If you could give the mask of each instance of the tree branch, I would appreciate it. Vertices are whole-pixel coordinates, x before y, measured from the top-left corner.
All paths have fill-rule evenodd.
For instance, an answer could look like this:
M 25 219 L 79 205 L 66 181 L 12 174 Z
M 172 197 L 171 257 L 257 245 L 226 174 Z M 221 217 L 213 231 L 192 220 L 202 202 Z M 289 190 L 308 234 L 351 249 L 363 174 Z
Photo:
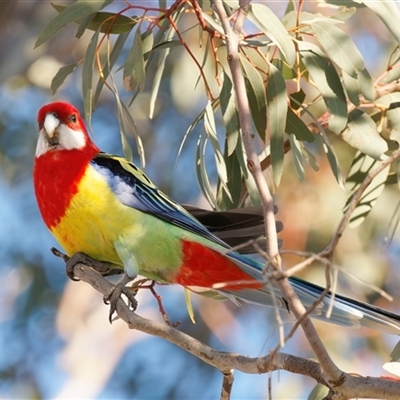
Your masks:
M 331 388 L 334 393 L 338 392 L 347 398 L 366 398 L 371 397 L 384 398 L 390 400 L 396 400 L 400 391 L 400 382 L 370 377 L 360 377 L 345 373 L 339 387 L 327 382 L 318 362 L 309 359 L 305 359 L 280 352 L 273 357 L 269 355 L 253 358 L 230 352 L 221 352 L 213 349 L 201 342 L 171 326 L 161 322 L 152 321 L 135 314 L 120 298 L 117 303 L 116 311 L 118 315 L 130 328 L 165 339 L 192 354 L 208 364 L 218 368 L 224 375 L 223 383 L 224 383 L 223 391 L 229 392 L 233 379 L 232 370 L 238 370 L 245 373 L 254 374 L 266 373 L 277 370 L 282 370 L 310 377 L 316 381 Z M 74 272 L 76 277 L 92 286 L 96 290 L 104 295 L 108 294 L 114 285 L 107 280 L 98 272 L 91 267 L 80 263 L 75 266 Z M 226 399 L 230 397 L 220 397 Z

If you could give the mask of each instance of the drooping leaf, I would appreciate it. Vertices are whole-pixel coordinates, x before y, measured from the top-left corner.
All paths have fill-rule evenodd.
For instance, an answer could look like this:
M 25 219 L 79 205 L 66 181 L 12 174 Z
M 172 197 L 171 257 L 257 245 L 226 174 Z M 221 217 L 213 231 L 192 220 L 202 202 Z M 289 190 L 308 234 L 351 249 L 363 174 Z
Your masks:
M 87 21 L 83 21 L 79 20 L 73 21 L 80 25 L 76 36 L 79 38 L 85 29 L 96 31 L 98 30 L 102 33 L 115 34 L 119 34 L 130 31 L 135 26 L 137 22 L 137 16 L 129 17 L 108 12 L 96 12 L 98 13 L 89 14 Z M 52 3 L 53 8 L 60 12 L 61 12 L 67 8 L 66 6 L 54 4 Z
M 322 128 L 320 134 L 315 136 L 315 141 L 320 143 L 323 150 L 326 155 L 332 171 L 334 176 L 340 187 L 344 187 L 343 181 L 343 177 L 341 172 L 340 165 L 333 147 L 330 142 L 326 133 Z
M 371 102 L 375 100 L 375 89 L 373 81 L 367 69 L 361 70 L 358 76 L 358 80 L 360 89 L 361 94 L 362 93 L 366 100 L 371 101 Z
M 359 72 L 365 69 L 365 62 L 360 52 L 348 35 L 343 30 L 331 23 L 315 22 L 311 26 L 316 35 L 317 39 L 321 46 L 332 61 L 333 61 L 347 74 L 356 80 Z
M 78 0 L 73 3 L 62 11 L 49 22 L 43 30 L 39 36 L 35 44 L 35 48 L 39 46 L 44 43 L 50 39 L 61 30 L 65 26 L 72 22 L 76 22 L 83 18 L 100 10 L 110 4 L 114 0 L 94 1 L 82 0 Z
M 269 64 L 269 76 L 267 86 L 268 119 L 268 123 L 270 135 L 270 145 L 272 162 L 273 180 L 278 187 L 282 176 L 283 168 L 284 153 L 283 149 L 286 120 L 288 106 L 285 80 L 284 79 L 277 68 L 273 64 Z
M 334 67 L 330 61 L 321 51 L 316 45 L 300 41 L 298 44 L 301 51 L 300 52 L 302 59 L 312 79 L 315 83 L 316 87 L 320 92 L 322 97 L 329 112 L 329 119 L 328 121 L 329 129 L 338 134 L 345 128 L 347 121 L 347 107 L 345 95 L 340 80 Z
M 99 34 L 99 31 L 96 31 L 92 37 L 87 48 L 83 64 L 82 71 L 82 90 L 84 105 L 84 111 L 85 117 L 89 125 L 91 125 L 91 116 L 93 108 L 93 92 L 92 85 L 94 64 Z
M 296 139 L 294 135 L 290 134 L 289 137 L 290 144 L 292 152 L 293 159 L 296 170 L 299 177 L 300 182 L 303 182 L 305 178 L 305 172 L 303 162 L 303 158 L 299 142 Z
M 389 130 L 389 138 L 400 144 L 400 93 L 394 92 L 395 93 L 390 93 L 381 97 L 376 100 L 377 103 L 381 105 L 387 106 L 388 108 L 386 112 L 387 127 Z
M 309 395 L 307 400 L 323 400 L 328 395 L 329 391 L 329 389 L 325 386 L 321 384 L 318 383 L 313 389 Z
M 232 199 L 227 184 L 227 180 L 228 180 L 226 167 L 224 157 L 222 152 L 218 141 L 213 109 L 211 101 L 208 101 L 207 105 L 205 109 L 204 120 L 204 128 L 210 143 L 213 148 L 214 155 L 219 181 L 226 194 L 232 203 Z
M 275 13 L 264 4 L 256 3 L 252 3 L 249 7 L 248 19 L 252 22 L 264 33 L 269 37 L 279 49 L 286 59 L 290 67 L 294 65 L 295 59 L 295 49 L 293 41 L 284 26 Z
M 350 219 L 349 226 L 353 228 L 361 224 L 369 214 L 383 190 L 391 166 L 389 165 L 379 173 L 373 180 L 364 192 L 353 213 Z M 344 212 L 347 210 L 355 191 L 358 189 L 365 178 L 378 162 L 377 160 L 367 155 L 360 152 L 357 152 L 353 160 L 346 182 L 346 188 L 350 189 L 352 194 L 348 199 L 344 208 Z
M 216 200 L 209 180 L 205 163 L 205 152 L 207 141 L 207 137 L 204 133 L 199 135 L 198 140 L 196 145 L 195 164 L 195 169 L 197 181 L 202 192 L 205 197 L 209 203 L 214 209 L 218 210 L 219 208 Z
M 142 44 L 142 39 L 140 29 L 137 29 L 134 36 L 133 44 L 128 55 L 124 66 L 123 77 L 124 82 L 124 86 L 126 90 L 135 90 L 137 87 L 139 91 L 143 91 L 145 83 L 146 76 Z
M 93 19 L 95 15 L 95 13 L 91 14 L 90 14 L 78 21 L 76 22 L 79 24 L 75 37 L 79 39 L 81 37 L 88 27 L 90 23 Z M 95 32 L 97 30 L 96 28 Z
M 388 147 L 387 143 L 379 134 L 375 123 L 370 116 L 359 109 L 354 109 L 349 115 L 349 121 L 345 130 L 343 131 L 342 136 L 345 141 L 353 147 L 370 156 L 376 159 L 380 159 L 383 154 L 387 151 Z
M 395 1 L 391 0 L 380 1 L 372 0 L 363 0 L 362 3 L 366 5 L 370 9 L 379 17 L 386 26 L 397 42 L 400 45 L 400 29 L 399 25 L 400 15 L 400 11 Z
M 235 106 L 235 96 L 232 90 L 232 83 L 230 78 L 224 71 L 223 78 L 223 82 L 219 97 L 221 110 L 224 124 L 226 131 L 226 146 L 227 156 L 231 156 L 235 149 L 239 138 L 239 121 L 238 114 L 237 110 Z
M 265 141 L 265 135 L 267 123 L 267 116 L 266 97 L 264 85 L 261 75 L 249 61 L 242 56 L 241 55 L 240 60 L 245 77 L 246 89 L 248 95 L 251 113 L 256 128 L 262 140 Z
M 226 210 L 238 207 L 241 196 L 242 188 L 242 174 L 240 164 L 235 151 L 230 155 L 228 155 L 227 144 L 225 146 L 224 156 L 227 174 L 227 181 L 226 185 L 230 195 L 228 196 L 222 185 L 219 179 L 218 186 L 218 204 L 221 210 Z
M 52 80 L 51 85 L 51 89 L 52 95 L 54 95 L 58 89 L 63 83 L 67 77 L 69 75 L 75 70 L 78 65 L 78 63 L 74 63 L 61 67 L 59 70 Z
M 357 106 L 360 104 L 360 100 L 359 95 L 360 91 L 358 83 L 358 80 L 349 75 L 344 71 L 342 71 L 343 81 L 344 86 L 346 90 L 347 95 L 349 99 L 353 104 Z
M 113 67 L 122 51 L 125 42 L 129 35 L 129 32 L 120 34 L 115 42 L 110 54 L 108 56 L 105 63 L 102 66 L 102 70 L 100 71 L 100 75 L 93 98 L 93 106 L 96 106 L 102 89 L 104 85 L 104 83 L 107 79 Z
M 297 140 L 305 141 L 310 143 L 315 140 L 314 135 L 310 131 L 307 126 L 299 116 L 289 107 L 288 109 L 285 132 L 289 134 L 293 134 Z

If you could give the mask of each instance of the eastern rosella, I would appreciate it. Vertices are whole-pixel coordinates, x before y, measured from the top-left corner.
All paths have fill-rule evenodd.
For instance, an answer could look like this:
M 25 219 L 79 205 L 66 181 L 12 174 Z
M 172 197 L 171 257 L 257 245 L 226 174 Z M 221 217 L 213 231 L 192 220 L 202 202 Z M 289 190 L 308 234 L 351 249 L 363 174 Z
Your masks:
M 275 293 L 275 301 L 285 310 L 286 306 L 278 288 L 263 283 L 263 265 L 247 256 L 240 254 L 211 232 L 187 211 L 160 191 L 137 166 L 123 158 L 101 152 L 90 138 L 78 110 L 68 103 L 57 102 L 42 106 L 38 114 L 39 135 L 34 166 L 34 187 L 39 208 L 45 223 L 57 240 L 69 255 L 81 252 L 96 260 L 111 263 L 114 267 L 124 271 L 127 277 L 134 279 L 139 274 L 158 282 L 208 288 L 218 291 L 228 298 L 269 306 L 274 306 L 271 290 Z M 400 316 L 379 308 L 337 295 L 334 299 L 332 313 L 329 319 L 325 317 L 332 298 L 328 294 L 321 304 L 313 311 L 312 316 L 333 323 L 350 326 L 366 326 L 394 334 L 400 334 Z M 320 287 L 296 278 L 289 278 L 304 306 L 310 307 L 324 290 Z

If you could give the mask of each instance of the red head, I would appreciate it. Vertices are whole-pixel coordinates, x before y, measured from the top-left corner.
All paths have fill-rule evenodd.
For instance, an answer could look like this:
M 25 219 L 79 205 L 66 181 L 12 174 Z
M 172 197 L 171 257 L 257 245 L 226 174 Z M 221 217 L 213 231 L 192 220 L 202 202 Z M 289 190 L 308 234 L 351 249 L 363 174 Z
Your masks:
M 85 150 L 88 146 L 92 150 L 97 149 L 89 137 L 84 123 L 78 110 L 70 104 L 65 102 L 56 102 L 45 105 L 41 108 L 38 113 L 39 137 L 36 150 L 36 157 L 38 158 L 49 151 L 70 150 Z

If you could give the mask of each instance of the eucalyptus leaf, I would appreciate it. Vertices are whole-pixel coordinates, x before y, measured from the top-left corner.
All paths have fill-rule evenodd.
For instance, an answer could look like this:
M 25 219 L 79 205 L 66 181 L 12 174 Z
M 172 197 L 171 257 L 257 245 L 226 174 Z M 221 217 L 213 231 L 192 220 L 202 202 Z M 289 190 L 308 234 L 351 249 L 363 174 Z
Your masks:
M 59 70 L 52 80 L 51 85 L 51 89 L 52 95 L 54 95 L 58 89 L 64 82 L 68 75 L 69 75 L 75 70 L 78 65 L 78 63 L 74 63 L 61 67 Z
M 247 94 L 249 99 L 250 109 L 255 126 L 262 140 L 265 141 L 265 135 L 267 123 L 267 114 L 266 97 L 264 83 L 259 73 L 251 63 L 247 59 L 240 55 L 240 61 L 243 69 L 245 80 Z
M 84 112 L 86 120 L 91 127 L 91 116 L 93 108 L 93 90 L 92 85 L 94 64 L 99 35 L 99 31 L 96 31 L 92 37 L 87 48 L 83 64 L 82 73 L 82 90 L 84 105 Z
M 305 174 L 303 157 L 300 146 L 299 142 L 296 139 L 294 135 L 290 134 L 289 137 L 290 145 L 292 152 L 293 159 L 296 170 L 299 177 L 300 182 L 303 182 L 305 178 Z
M 317 39 L 321 46 L 332 61 L 333 61 L 347 74 L 356 80 L 359 72 L 365 69 L 365 62 L 360 52 L 348 35 L 343 30 L 331 23 L 314 22 L 311 26 L 316 35 Z
M 293 41 L 285 27 L 273 11 L 272 11 L 264 4 L 254 3 L 249 5 L 248 19 L 252 22 L 264 33 L 269 37 L 279 49 L 286 59 L 290 67 L 294 65 L 295 59 L 295 49 Z
M 50 39 L 61 30 L 65 26 L 72 22 L 76 22 L 89 15 L 95 13 L 105 7 L 109 4 L 113 2 L 113 0 L 97 1 L 82 0 L 78 0 L 66 8 L 51 20 L 46 26 L 40 34 L 35 44 L 35 48 L 41 45 Z
M 345 95 L 340 80 L 332 63 L 321 51 L 315 44 L 298 41 L 302 59 L 310 75 L 321 95 L 329 112 L 329 119 L 328 121 L 329 129 L 338 134 L 344 129 L 347 123 L 347 105 Z
M 146 76 L 142 44 L 142 38 L 141 33 L 138 28 L 135 33 L 133 43 L 124 66 L 123 76 L 124 82 L 124 86 L 126 90 L 133 90 L 138 89 L 139 91 L 143 91 L 145 83 Z
M 381 105 L 385 106 L 388 108 L 386 112 L 387 127 L 389 131 L 389 138 L 400 144 L 400 93 L 394 92 L 395 93 L 390 93 L 383 96 L 377 99 L 376 102 Z
M 310 131 L 307 126 L 299 116 L 289 107 L 287 114 L 286 126 L 285 131 L 289 134 L 293 134 L 297 140 L 305 141 L 310 143 L 314 141 L 315 139 L 314 135 Z
M 365 219 L 371 211 L 377 200 L 381 194 L 384 188 L 390 168 L 390 165 L 389 165 L 381 171 L 372 181 L 363 194 L 351 216 L 349 226 L 352 228 L 359 226 Z M 375 159 L 367 155 L 360 152 L 357 152 L 353 160 L 346 182 L 346 187 L 350 189 L 352 194 L 348 199 L 344 208 L 344 212 L 347 210 L 349 205 L 353 198 L 355 192 L 372 169 L 377 165 L 378 161 Z
M 379 134 L 375 123 L 370 116 L 359 109 L 354 109 L 349 115 L 349 121 L 345 130 L 343 131 L 342 136 L 345 141 L 353 147 L 370 156 L 376 159 L 381 159 L 382 155 L 389 149 L 387 143 Z
M 273 64 L 269 64 L 269 76 L 267 86 L 268 118 L 268 123 L 270 135 L 270 145 L 272 162 L 273 180 L 278 187 L 282 176 L 283 169 L 284 153 L 283 149 L 285 128 L 286 124 L 286 119 L 288 107 L 286 87 L 286 84 L 284 79 L 277 68 Z

